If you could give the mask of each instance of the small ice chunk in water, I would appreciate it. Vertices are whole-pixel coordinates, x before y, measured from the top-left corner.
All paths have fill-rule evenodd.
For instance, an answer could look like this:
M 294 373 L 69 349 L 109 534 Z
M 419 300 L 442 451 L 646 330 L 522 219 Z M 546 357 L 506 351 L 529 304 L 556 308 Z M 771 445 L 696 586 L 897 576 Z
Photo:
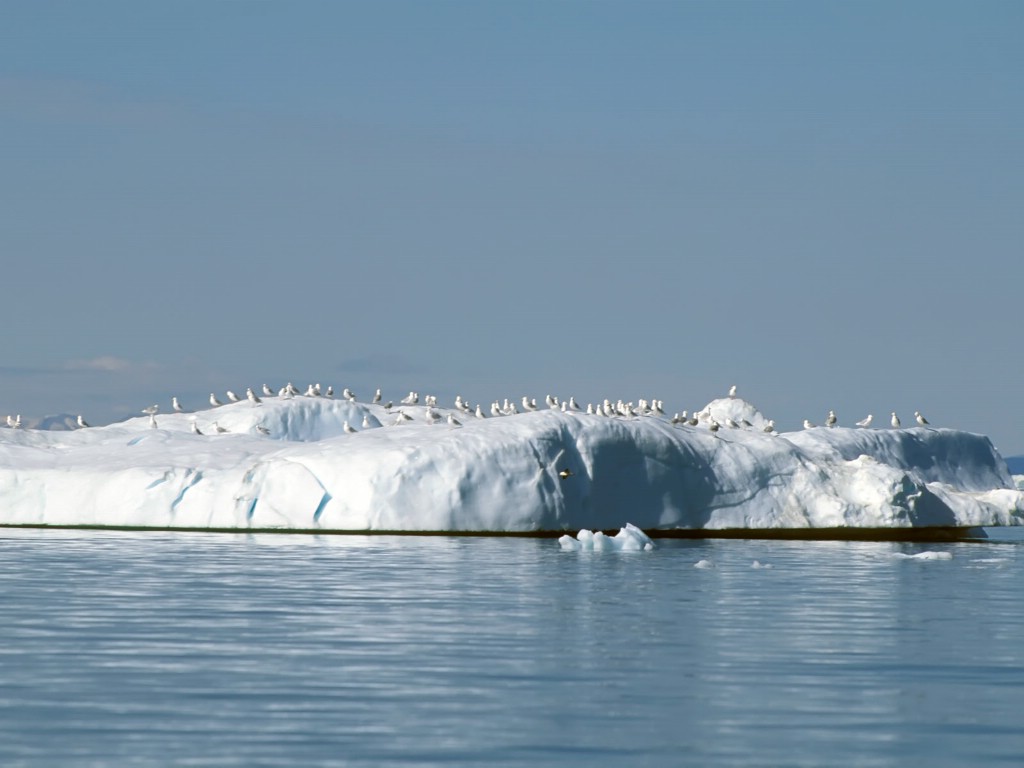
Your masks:
M 562 549 L 568 551 L 590 550 L 595 551 L 649 551 L 655 547 L 652 541 L 640 528 L 628 523 L 614 537 L 610 537 L 600 531 L 594 532 L 586 529 L 580 530 L 575 539 L 571 536 L 565 535 L 559 538 L 559 543 Z
M 715 567 L 712 561 L 703 559 L 694 564 L 694 568 L 705 569 L 712 569 Z
M 762 564 L 759 560 L 754 560 L 751 565 L 751 568 L 756 569 L 771 569 L 773 566 L 770 564 Z
M 954 557 L 951 552 L 937 551 L 925 551 L 916 554 L 910 555 L 903 553 L 895 553 L 894 556 L 898 559 L 929 560 L 950 560 Z

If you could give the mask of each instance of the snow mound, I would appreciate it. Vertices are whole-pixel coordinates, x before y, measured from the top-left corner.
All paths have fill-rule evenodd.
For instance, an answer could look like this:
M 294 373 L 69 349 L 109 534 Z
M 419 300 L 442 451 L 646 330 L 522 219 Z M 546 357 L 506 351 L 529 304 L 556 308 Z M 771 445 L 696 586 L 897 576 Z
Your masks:
M 819 428 L 778 435 L 764 432 L 765 419 L 753 405 L 737 397 L 713 401 L 697 426 L 675 422 L 653 410 L 642 416 L 605 416 L 553 409 L 480 419 L 462 410 L 414 405 L 391 410 L 382 405 L 300 395 L 266 398 L 258 405 L 244 401 L 188 414 L 158 414 L 155 429 L 147 416 L 101 427 L 59 432 L 0 428 L 0 524 L 137 526 L 161 528 L 461 532 L 537 532 L 617 529 L 630 519 L 642 531 L 752 529 L 964 527 L 1017 525 L 1024 521 L 1024 492 L 1016 488 L 1005 463 L 985 436 L 945 429 L 867 429 Z

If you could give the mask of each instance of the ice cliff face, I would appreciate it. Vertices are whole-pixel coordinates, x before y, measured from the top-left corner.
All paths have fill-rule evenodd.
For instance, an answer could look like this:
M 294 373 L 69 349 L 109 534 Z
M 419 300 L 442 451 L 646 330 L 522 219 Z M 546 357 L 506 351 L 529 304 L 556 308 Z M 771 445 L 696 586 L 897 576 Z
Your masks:
M 643 529 L 794 529 L 836 527 L 987 526 L 1024 522 L 1024 499 L 988 438 L 947 429 L 871 429 L 819 428 L 779 435 L 764 432 L 765 418 L 743 399 L 712 401 L 698 426 L 675 423 L 663 415 L 610 417 L 553 409 L 483 420 L 449 409 L 402 406 L 410 420 L 397 425 L 398 409 L 326 398 L 298 396 L 237 403 L 192 414 L 161 415 L 154 430 L 147 418 L 71 432 L 0 429 L 0 523 L 215 528 L 519 532 L 619 528 L 629 521 Z M 462 426 L 448 425 L 450 413 Z M 203 434 L 190 432 L 192 420 Z

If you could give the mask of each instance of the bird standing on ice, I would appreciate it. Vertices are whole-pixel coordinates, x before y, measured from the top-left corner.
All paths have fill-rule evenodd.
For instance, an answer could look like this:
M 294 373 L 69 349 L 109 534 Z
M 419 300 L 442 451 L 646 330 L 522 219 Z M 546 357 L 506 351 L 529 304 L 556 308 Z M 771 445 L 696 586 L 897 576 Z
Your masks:
M 80 428 L 88 428 L 90 425 L 84 420 L 83 416 L 79 414 L 76 420 L 77 426 Z
M 195 420 L 191 421 L 191 430 L 193 434 L 199 435 L 203 435 L 203 434 Z
M 871 425 L 873 418 L 873 414 L 868 414 L 865 418 L 855 423 L 857 427 L 866 428 Z
M 262 402 L 261 400 L 251 388 L 247 388 L 246 393 L 247 399 L 254 405 L 258 405 Z
M 180 403 L 177 397 L 173 395 L 172 400 L 172 407 L 175 412 L 179 413 L 183 412 L 183 408 Z
M 356 433 L 358 431 L 350 425 L 348 421 L 344 421 L 343 425 L 343 429 L 345 433 L 352 434 Z
M 914 413 L 917 423 L 921 426 L 929 426 L 930 424 L 926 418 L 918 411 L 915 411 Z
M 447 422 L 450 428 L 457 428 L 462 426 L 461 422 L 456 419 L 452 413 L 447 413 Z
M 732 385 L 729 390 L 728 395 L 731 398 L 735 398 L 737 394 L 737 387 L 736 385 Z
M 835 426 L 837 422 L 837 417 L 833 409 L 829 411 L 826 421 L 826 426 L 830 427 L 830 428 Z
M 901 424 L 900 420 L 895 412 L 891 412 L 891 417 L 890 421 L 892 428 L 896 429 L 900 428 Z
M 233 391 L 229 390 L 225 392 L 227 397 L 231 402 L 239 402 L 240 399 Z
M 815 425 L 811 422 L 809 420 L 805 419 L 803 422 L 803 428 L 806 429 L 810 429 L 815 428 Z
M 214 393 L 211 393 L 209 399 L 210 405 L 213 407 L 217 407 L 222 405 L 222 402 L 218 399 Z

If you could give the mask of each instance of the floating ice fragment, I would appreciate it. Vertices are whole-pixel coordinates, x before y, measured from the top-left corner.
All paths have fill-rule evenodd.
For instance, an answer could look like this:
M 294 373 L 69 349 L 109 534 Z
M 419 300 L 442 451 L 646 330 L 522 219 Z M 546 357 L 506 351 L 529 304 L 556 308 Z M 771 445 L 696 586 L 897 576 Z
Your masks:
M 759 560 L 754 560 L 751 565 L 751 568 L 756 569 L 771 569 L 773 566 L 770 564 L 762 564 Z
M 705 569 L 711 569 L 715 568 L 714 564 L 709 560 L 703 559 L 694 564 L 694 568 Z
M 565 535 L 559 538 L 559 544 L 563 550 L 570 551 L 590 550 L 595 551 L 648 551 L 654 548 L 652 540 L 639 528 L 628 523 L 612 538 L 600 531 L 594 532 L 586 529 L 580 530 L 575 539 L 571 536 Z
M 894 553 L 894 557 L 898 559 L 931 560 L 950 560 L 953 558 L 952 553 L 948 552 L 934 551 L 926 551 L 911 555 L 903 553 Z

